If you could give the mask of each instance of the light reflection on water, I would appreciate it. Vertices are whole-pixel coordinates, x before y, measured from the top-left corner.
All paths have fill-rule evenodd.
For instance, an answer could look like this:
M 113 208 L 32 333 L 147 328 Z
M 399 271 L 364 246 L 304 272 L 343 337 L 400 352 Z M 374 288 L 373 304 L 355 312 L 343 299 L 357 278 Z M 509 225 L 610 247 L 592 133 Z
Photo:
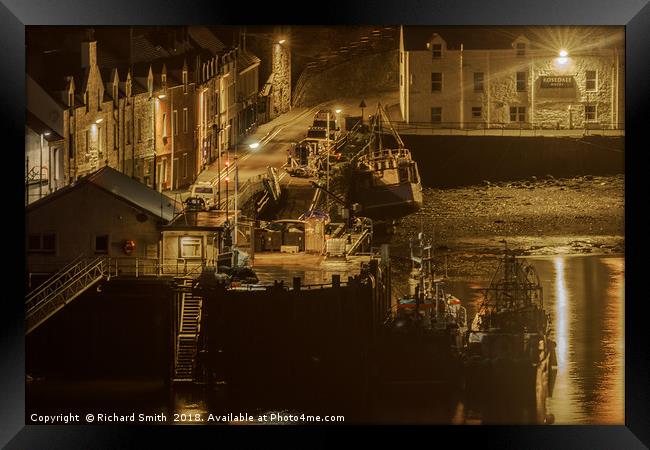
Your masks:
M 557 256 L 552 258 L 528 258 L 537 270 L 544 289 L 545 306 L 551 317 L 557 347 L 558 369 L 553 396 L 547 400 L 548 412 L 554 414 L 556 424 L 624 424 L 624 259 L 620 257 L 598 256 Z

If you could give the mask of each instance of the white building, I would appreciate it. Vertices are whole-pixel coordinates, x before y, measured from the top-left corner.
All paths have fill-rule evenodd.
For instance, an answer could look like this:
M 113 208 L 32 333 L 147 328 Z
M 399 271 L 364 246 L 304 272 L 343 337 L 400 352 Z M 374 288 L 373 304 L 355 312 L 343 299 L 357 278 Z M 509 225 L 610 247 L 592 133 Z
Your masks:
M 599 128 L 608 129 L 624 127 L 624 33 L 623 27 L 437 27 L 403 26 L 400 31 L 399 80 L 401 114 L 406 123 L 426 123 L 441 127 L 460 128 Z

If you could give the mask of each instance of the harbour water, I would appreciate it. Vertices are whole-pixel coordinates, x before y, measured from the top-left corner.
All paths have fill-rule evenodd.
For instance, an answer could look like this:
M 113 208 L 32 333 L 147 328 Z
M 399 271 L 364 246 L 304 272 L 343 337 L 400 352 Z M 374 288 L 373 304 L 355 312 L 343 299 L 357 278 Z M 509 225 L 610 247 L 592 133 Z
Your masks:
M 606 255 L 528 257 L 535 266 L 544 289 L 544 305 L 552 320 L 553 332 L 557 345 L 558 370 L 553 396 L 547 400 L 547 413 L 554 416 L 556 424 L 624 424 L 624 257 Z M 171 393 L 160 384 L 133 380 L 86 382 L 41 380 L 32 383 L 28 390 L 28 411 L 47 412 L 54 414 L 65 411 L 91 412 L 101 405 L 103 411 L 128 413 L 141 411 L 148 414 L 162 413 L 167 416 L 167 423 L 189 424 L 198 422 L 188 421 L 173 422 L 174 413 L 185 414 L 186 418 L 194 415 L 240 413 L 259 414 L 275 410 L 295 414 L 290 405 L 280 405 L 273 399 L 251 398 L 233 403 L 221 387 L 206 389 L 193 387 L 178 388 Z M 418 423 L 463 423 L 461 402 L 450 408 L 452 416 L 444 416 L 421 405 L 417 397 L 428 395 L 420 390 L 409 394 L 398 411 L 387 407 L 382 411 L 381 401 L 371 417 L 379 422 Z M 488 285 L 488 279 L 474 282 L 448 282 L 447 291 L 464 300 L 471 318 L 476 310 L 481 294 L 477 289 Z M 325 414 L 340 414 L 330 410 L 319 412 Z

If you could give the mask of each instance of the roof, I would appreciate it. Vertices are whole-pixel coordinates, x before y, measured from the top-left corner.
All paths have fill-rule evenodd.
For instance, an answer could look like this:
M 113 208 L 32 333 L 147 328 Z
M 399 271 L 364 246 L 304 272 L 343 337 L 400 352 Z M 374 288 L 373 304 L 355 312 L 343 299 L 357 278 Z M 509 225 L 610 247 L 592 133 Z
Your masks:
M 26 210 L 35 209 L 83 186 L 89 183 L 103 190 L 128 203 L 148 212 L 152 215 L 163 219 L 168 222 L 174 218 L 174 212 L 182 210 L 182 206 L 177 202 L 120 172 L 110 167 L 106 166 L 72 184 L 65 187 L 29 205 Z
M 28 110 L 26 110 L 26 126 L 37 134 L 44 134 L 44 139 L 49 142 L 53 142 L 63 140 L 63 137 L 58 134 L 40 120 L 32 113 Z M 46 135 L 43 133 L 49 133 Z
M 582 46 L 598 42 L 600 46 L 610 47 L 622 45 L 621 33 L 616 38 L 616 27 L 573 26 L 428 26 L 403 26 L 403 43 L 405 51 L 422 51 L 427 50 L 426 45 L 436 33 L 447 43 L 447 48 L 451 50 L 459 50 L 462 43 L 465 50 L 512 49 L 514 41 L 521 36 L 529 40 L 531 48 L 556 48 Z
M 189 26 L 189 37 L 200 47 L 210 51 L 212 55 L 218 55 L 225 47 L 224 43 L 205 26 Z
M 258 57 L 251 53 L 247 50 L 243 49 L 238 54 L 237 63 L 238 69 L 240 73 L 245 70 L 252 66 L 260 63 L 262 61 Z

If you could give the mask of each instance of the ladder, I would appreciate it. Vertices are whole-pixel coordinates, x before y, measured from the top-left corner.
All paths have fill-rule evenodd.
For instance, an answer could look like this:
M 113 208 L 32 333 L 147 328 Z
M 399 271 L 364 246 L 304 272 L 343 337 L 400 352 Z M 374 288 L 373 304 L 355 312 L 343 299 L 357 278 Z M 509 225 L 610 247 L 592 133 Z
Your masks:
M 185 288 L 182 293 L 180 323 L 176 339 L 174 377 L 173 382 L 190 382 L 194 381 L 195 376 L 195 361 L 197 353 L 197 344 L 200 331 L 202 298 L 191 293 L 192 279 L 185 278 L 182 285 Z
M 68 304 L 102 279 L 108 275 L 108 260 L 104 257 L 89 259 L 79 257 L 71 262 L 33 291 L 28 294 L 25 299 L 26 313 L 26 334 L 30 333 Z

